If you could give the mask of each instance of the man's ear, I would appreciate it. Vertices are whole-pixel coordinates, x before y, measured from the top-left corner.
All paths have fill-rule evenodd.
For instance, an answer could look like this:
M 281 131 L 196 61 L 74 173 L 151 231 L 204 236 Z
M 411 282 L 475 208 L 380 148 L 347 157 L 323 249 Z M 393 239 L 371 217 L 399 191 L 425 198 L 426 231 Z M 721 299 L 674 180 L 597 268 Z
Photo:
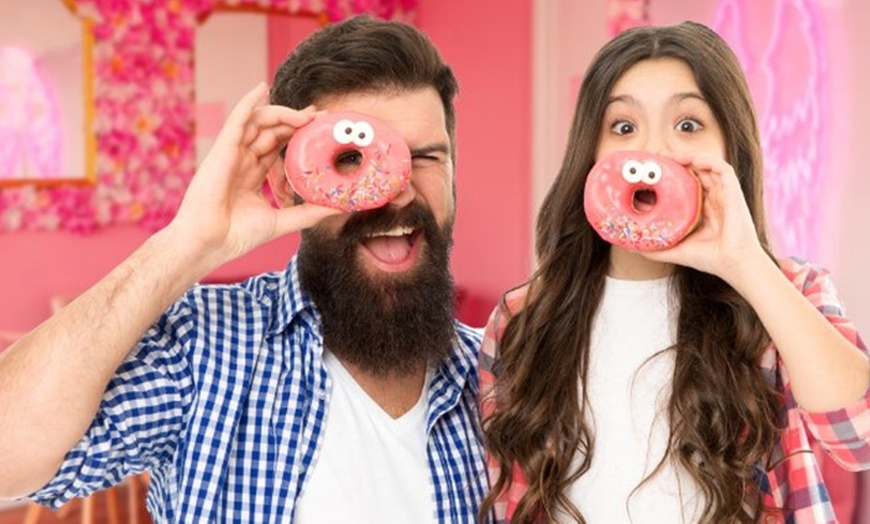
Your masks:
M 285 174 L 283 162 L 279 162 L 268 171 L 267 177 L 271 192 L 274 200 L 277 205 L 282 208 L 292 207 L 294 204 L 294 198 L 295 194 L 291 187 Z

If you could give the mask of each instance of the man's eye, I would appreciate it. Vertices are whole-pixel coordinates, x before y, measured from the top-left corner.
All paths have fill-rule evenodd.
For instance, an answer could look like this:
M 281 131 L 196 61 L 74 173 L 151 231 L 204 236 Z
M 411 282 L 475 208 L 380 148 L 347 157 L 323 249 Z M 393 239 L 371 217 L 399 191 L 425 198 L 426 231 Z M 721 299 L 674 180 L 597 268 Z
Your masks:
M 347 173 L 352 171 L 359 167 L 363 160 L 363 155 L 358 151 L 354 150 L 350 150 L 340 153 L 335 160 L 335 165 L 339 173 Z
M 619 121 L 611 126 L 611 131 L 618 135 L 623 135 L 628 134 L 634 131 L 634 125 L 629 122 L 623 121 Z

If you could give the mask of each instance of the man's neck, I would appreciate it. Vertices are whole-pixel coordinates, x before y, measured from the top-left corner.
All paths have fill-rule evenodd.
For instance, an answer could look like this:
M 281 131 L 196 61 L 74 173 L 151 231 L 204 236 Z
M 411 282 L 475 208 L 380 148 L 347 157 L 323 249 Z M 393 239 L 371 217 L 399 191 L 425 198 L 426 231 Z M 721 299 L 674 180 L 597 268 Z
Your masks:
M 336 355 L 340 362 L 369 397 L 373 399 L 392 419 L 397 419 L 412 409 L 420 399 L 426 376 L 426 366 L 422 365 L 411 373 L 399 373 L 376 374 L 362 370 L 358 367 L 342 359 Z

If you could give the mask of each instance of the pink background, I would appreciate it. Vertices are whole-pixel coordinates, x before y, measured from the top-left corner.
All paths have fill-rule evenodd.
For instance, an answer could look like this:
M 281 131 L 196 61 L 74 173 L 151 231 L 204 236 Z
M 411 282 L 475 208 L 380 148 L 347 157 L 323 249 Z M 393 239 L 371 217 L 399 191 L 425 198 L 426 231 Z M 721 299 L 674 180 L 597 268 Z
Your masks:
M 532 224 L 533 214 L 561 159 L 577 81 L 594 51 L 607 39 L 606 0 L 502 0 L 496 3 L 461 0 L 419 0 L 415 23 L 432 38 L 459 78 L 457 190 L 459 207 L 452 264 L 457 284 L 467 292 L 460 317 L 475 325 L 482 325 L 501 292 L 525 279 L 531 268 Z M 821 175 L 824 179 L 818 207 L 802 210 L 817 220 L 821 232 L 813 259 L 832 269 L 850 314 L 866 335 L 870 326 L 870 283 L 865 276 L 870 265 L 870 177 L 865 159 L 870 144 L 865 127 L 870 118 L 870 60 L 870 42 L 865 35 L 870 24 L 870 3 L 860 0 L 818 0 L 828 47 L 829 129 L 824 144 L 828 153 Z M 85 235 L 63 232 L 0 232 L 0 331 L 25 331 L 49 316 L 51 296 L 77 294 L 97 281 L 143 242 L 150 232 L 136 225 L 107 227 Z M 212 278 L 229 280 L 264 271 L 283 269 L 298 241 L 288 236 L 218 270 Z M 269 59 L 270 73 L 294 45 L 319 25 L 314 18 L 269 17 Z M 659 24 L 690 18 L 709 23 L 722 0 L 685 1 L 651 0 L 651 22 Z M 870 522 L 870 504 L 864 503 L 855 522 Z M 769 37 L 768 28 L 755 26 L 753 36 Z M 544 5 L 550 12 L 550 19 L 535 18 Z M 553 45 L 543 54 L 536 54 L 545 39 Z M 870 482 L 865 482 L 864 493 L 870 494 Z
M 529 273 L 530 225 L 529 179 L 531 6 L 525 0 L 511 0 L 499 3 L 498 24 L 482 23 L 494 16 L 485 3 L 446 0 L 437 2 L 421 2 L 416 19 L 417 25 L 430 35 L 461 81 L 461 92 L 456 106 L 459 114 L 457 184 L 459 206 L 453 260 L 456 283 L 466 289 L 469 303 L 462 315 L 471 323 L 482 324 L 500 292 L 523 279 Z M 114 226 L 86 235 L 63 232 L 9 232 L 0 234 L 0 289 L 4 298 L 0 303 L 0 330 L 27 330 L 49 316 L 49 299 L 56 294 L 75 294 L 89 287 L 141 244 L 149 233 L 136 226 Z M 263 271 L 283 269 L 295 249 L 297 240 L 290 236 L 267 245 L 215 272 L 214 278 L 230 279 Z M 293 44 L 318 26 L 314 18 L 273 17 L 270 23 L 270 65 L 277 64 Z

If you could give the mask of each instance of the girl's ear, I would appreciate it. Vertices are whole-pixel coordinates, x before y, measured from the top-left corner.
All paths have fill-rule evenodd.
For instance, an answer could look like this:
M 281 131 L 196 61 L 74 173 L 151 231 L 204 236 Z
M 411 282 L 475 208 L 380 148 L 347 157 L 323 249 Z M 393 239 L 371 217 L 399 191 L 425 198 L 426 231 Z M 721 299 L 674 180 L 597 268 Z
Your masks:
M 283 208 L 293 207 L 294 203 L 295 192 L 293 191 L 285 174 L 283 162 L 279 162 L 270 169 L 267 175 L 268 182 L 274 202 L 278 207 Z

